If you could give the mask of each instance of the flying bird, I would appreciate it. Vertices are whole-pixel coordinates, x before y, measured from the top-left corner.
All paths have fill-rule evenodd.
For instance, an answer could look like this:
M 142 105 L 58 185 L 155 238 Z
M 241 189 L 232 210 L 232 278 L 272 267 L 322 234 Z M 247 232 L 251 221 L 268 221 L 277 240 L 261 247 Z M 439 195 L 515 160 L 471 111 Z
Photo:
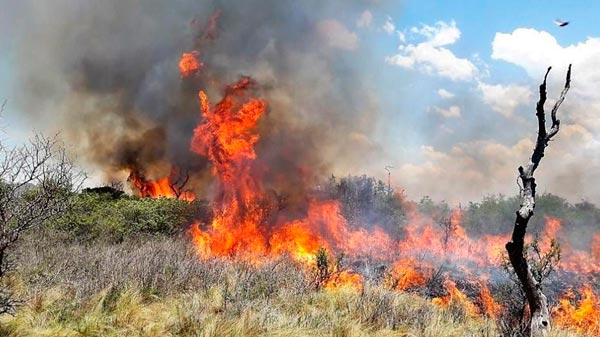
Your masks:
M 569 21 L 563 21 L 559 19 L 555 20 L 554 22 L 557 26 L 562 27 L 567 26 L 569 23 Z

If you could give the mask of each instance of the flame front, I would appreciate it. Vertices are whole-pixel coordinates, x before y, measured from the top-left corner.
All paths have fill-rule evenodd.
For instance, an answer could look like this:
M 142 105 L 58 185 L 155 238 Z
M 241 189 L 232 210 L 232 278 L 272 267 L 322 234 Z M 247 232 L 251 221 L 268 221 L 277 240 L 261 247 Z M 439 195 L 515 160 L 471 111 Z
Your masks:
M 212 173 L 218 180 L 218 190 L 214 201 L 212 222 L 203 230 L 201 224 L 195 224 L 191 232 L 199 254 L 205 258 L 212 256 L 240 256 L 258 263 L 262 257 L 288 254 L 300 261 L 309 262 L 313 260 L 315 252 L 322 247 L 334 251 L 344 251 L 360 253 L 371 252 L 383 253 L 390 250 L 393 241 L 379 228 L 369 232 L 363 229 L 351 230 L 341 214 L 338 201 L 312 199 L 309 203 L 306 219 L 278 220 L 279 226 L 269 226 L 269 218 L 272 214 L 272 206 L 259 178 L 253 169 L 257 156 L 253 146 L 261 139 L 256 128 L 266 109 L 266 101 L 249 96 L 256 84 L 250 77 L 242 77 L 239 81 L 228 86 L 221 101 L 213 106 L 205 92 L 199 92 L 202 121 L 195 130 L 191 143 L 191 151 L 210 159 L 213 166 Z M 344 277 L 352 282 L 356 282 L 356 277 Z
M 359 292 L 363 292 L 363 279 L 360 274 L 348 271 L 341 271 L 329 279 L 324 285 L 324 289 L 333 289 L 348 288 Z

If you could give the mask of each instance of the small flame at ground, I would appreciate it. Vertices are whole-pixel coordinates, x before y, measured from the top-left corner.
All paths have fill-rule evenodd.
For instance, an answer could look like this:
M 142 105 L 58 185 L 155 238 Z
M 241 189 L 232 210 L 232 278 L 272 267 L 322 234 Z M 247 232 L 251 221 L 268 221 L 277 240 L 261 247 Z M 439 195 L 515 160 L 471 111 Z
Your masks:
M 475 316 L 479 314 L 479 310 L 476 305 L 471 302 L 467 295 L 457 288 L 456 283 L 449 279 L 444 280 L 444 285 L 448 293 L 446 296 L 434 298 L 431 302 L 443 308 L 448 308 L 452 304 L 458 305 L 464 309 L 466 313 L 472 316 Z
M 335 273 L 333 277 L 326 281 L 323 287 L 330 290 L 334 289 L 347 288 L 361 292 L 363 291 L 363 279 L 361 275 L 357 273 L 345 270 L 338 273 Z
M 552 314 L 557 325 L 565 328 L 574 330 L 580 333 L 585 333 L 591 335 L 596 335 L 600 334 L 600 297 L 594 293 L 592 289 L 589 285 L 586 285 L 579 289 L 580 298 L 578 301 L 574 292 L 570 290 L 565 293 L 559 301 L 559 304 L 552 309 Z
M 163 177 L 156 180 L 147 180 L 142 177 L 136 172 L 132 171 L 129 176 L 128 180 L 140 197 L 155 198 L 176 198 L 190 202 L 195 201 L 195 194 L 188 190 L 181 189 L 177 185 L 172 183 L 170 177 Z

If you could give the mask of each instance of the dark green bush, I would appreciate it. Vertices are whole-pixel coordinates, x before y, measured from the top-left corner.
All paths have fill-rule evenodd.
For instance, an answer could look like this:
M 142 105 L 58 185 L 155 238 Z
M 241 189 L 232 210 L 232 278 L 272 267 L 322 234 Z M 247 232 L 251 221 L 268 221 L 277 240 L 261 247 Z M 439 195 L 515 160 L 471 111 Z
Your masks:
M 208 205 L 206 201 L 197 201 L 190 203 L 176 199 L 162 198 L 155 199 L 126 196 L 115 197 L 107 193 L 88 193 L 75 194 L 71 199 L 72 207 L 68 212 L 48 223 L 51 228 L 64 232 L 70 237 L 79 241 L 85 241 L 97 239 L 104 239 L 118 242 L 130 236 L 147 234 L 152 235 L 172 235 L 186 229 L 195 219 L 205 218 L 208 211 Z

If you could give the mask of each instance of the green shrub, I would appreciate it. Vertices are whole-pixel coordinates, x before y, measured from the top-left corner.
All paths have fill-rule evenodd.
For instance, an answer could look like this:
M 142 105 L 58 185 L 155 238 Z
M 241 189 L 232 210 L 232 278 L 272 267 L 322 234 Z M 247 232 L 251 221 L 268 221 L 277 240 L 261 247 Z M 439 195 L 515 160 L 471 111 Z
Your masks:
M 51 228 L 65 232 L 70 237 L 79 241 L 85 241 L 97 239 L 103 239 L 119 242 L 129 236 L 142 234 L 159 235 L 172 235 L 182 231 L 197 218 L 205 218 L 208 213 L 208 205 L 206 201 L 197 201 L 190 203 L 176 199 L 162 198 L 155 199 L 126 196 L 115 197 L 107 193 L 79 193 L 70 199 L 72 206 L 69 211 L 48 224 Z

